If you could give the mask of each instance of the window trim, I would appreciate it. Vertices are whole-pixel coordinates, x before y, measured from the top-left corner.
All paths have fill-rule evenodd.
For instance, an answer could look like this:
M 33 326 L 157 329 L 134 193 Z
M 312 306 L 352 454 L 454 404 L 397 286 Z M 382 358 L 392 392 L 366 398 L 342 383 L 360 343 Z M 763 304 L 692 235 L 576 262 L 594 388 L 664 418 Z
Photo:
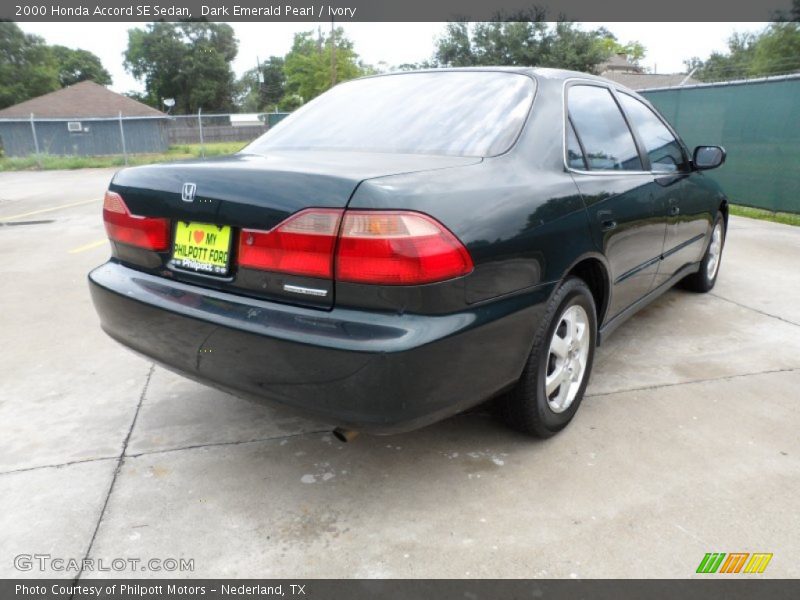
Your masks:
M 652 105 L 643 99 L 636 96 L 625 90 L 615 90 L 617 95 L 624 95 L 643 105 L 660 121 L 673 137 L 677 143 L 683 157 L 685 168 L 672 172 L 659 171 L 653 170 L 646 148 L 642 141 L 642 145 L 650 167 L 650 170 L 653 174 L 662 176 L 667 175 L 685 174 L 691 172 L 691 161 L 688 149 L 682 139 L 674 129 Z M 618 104 L 625 115 L 632 129 L 634 129 L 631 119 L 625 110 L 622 102 L 618 101 Z M 636 128 L 636 134 L 638 140 L 638 128 Z
M 568 141 L 567 143 L 566 139 L 568 136 L 568 129 L 572 130 L 581 153 L 581 158 L 585 168 L 588 172 L 589 167 L 586 155 L 586 151 L 570 116 L 567 114 L 567 123 L 565 126 L 565 159 L 568 165 L 569 163 Z
M 576 169 L 569 166 L 567 156 L 567 122 L 569 115 L 567 100 L 568 88 L 578 85 L 586 85 L 598 87 L 608 90 L 623 118 L 631 134 L 641 162 L 643 166 L 650 166 L 649 160 L 646 156 L 642 157 L 643 149 L 637 134 L 631 126 L 627 114 L 623 111 L 615 94 L 616 88 L 605 81 L 579 78 L 569 78 L 564 81 L 562 87 L 562 160 L 564 167 L 567 172 L 584 175 L 615 176 L 632 176 L 653 175 L 652 170 L 586 170 Z M 575 133 L 581 147 L 584 147 L 576 127 Z

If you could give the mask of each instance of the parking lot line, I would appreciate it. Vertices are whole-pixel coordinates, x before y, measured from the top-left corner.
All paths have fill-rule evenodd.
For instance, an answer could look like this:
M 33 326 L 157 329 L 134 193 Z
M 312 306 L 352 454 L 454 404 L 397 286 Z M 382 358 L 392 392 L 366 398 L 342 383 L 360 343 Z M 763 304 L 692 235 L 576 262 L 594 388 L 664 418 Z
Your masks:
M 107 237 L 72 249 L 68 251 L 69 254 L 73 254 L 99 247 L 108 242 Z
M 0 221 L 7 221 L 54 211 L 72 207 L 84 205 L 92 203 L 99 202 L 99 199 L 94 199 L 90 200 L 87 200 L 50 207 L 19 214 L 5 217 L 0 217 Z

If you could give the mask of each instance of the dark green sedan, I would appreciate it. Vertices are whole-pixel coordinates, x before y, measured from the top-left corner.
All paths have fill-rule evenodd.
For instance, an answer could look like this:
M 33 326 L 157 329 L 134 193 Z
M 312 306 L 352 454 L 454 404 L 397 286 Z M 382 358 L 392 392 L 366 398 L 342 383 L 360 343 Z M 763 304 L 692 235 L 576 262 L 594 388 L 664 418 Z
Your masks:
M 113 250 L 111 260 L 89 273 L 90 290 L 104 330 L 117 341 L 179 373 L 245 397 L 281 403 L 326 419 L 345 437 L 358 430 L 386 434 L 418 428 L 493 398 L 510 426 L 538 436 L 550 436 L 565 427 L 576 413 L 589 380 L 595 348 L 622 321 L 677 283 L 702 293 L 715 286 L 725 237 L 729 203 L 717 184 L 702 172 L 723 163 L 725 150 L 711 145 L 689 151 L 667 122 L 638 94 L 599 77 L 561 70 L 484 68 L 389 74 L 343 83 L 307 104 L 233 157 L 131 168 L 117 172 L 105 197 L 103 216 Z

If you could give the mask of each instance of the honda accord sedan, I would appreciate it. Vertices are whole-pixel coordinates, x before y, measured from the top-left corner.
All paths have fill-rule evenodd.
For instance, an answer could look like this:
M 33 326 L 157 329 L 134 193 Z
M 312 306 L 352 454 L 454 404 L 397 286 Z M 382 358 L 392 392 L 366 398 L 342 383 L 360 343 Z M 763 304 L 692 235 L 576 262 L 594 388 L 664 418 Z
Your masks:
M 725 151 L 718 146 L 700 146 L 690 152 L 666 120 L 641 96 L 611 81 L 582 73 L 536 68 L 437 69 L 375 76 L 341 84 L 302 107 L 233 157 L 128 168 L 116 173 L 104 198 L 103 216 L 113 256 L 89 274 L 91 293 L 104 330 L 114 339 L 170 369 L 241 396 L 283 404 L 320 417 L 347 432 L 395 433 L 421 427 L 493 398 L 509 426 L 543 438 L 564 429 L 576 413 L 589 380 L 595 349 L 615 327 L 676 283 L 701 293 L 715 286 L 729 217 L 726 196 L 704 171 L 724 163 Z

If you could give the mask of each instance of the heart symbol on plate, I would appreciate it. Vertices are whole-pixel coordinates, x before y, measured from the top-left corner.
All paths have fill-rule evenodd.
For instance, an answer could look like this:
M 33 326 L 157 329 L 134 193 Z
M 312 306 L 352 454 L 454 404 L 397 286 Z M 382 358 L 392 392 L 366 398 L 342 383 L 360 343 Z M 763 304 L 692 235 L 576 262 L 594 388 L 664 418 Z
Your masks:
M 194 230 L 193 235 L 194 239 L 197 244 L 201 243 L 204 238 L 204 232 L 199 230 Z

